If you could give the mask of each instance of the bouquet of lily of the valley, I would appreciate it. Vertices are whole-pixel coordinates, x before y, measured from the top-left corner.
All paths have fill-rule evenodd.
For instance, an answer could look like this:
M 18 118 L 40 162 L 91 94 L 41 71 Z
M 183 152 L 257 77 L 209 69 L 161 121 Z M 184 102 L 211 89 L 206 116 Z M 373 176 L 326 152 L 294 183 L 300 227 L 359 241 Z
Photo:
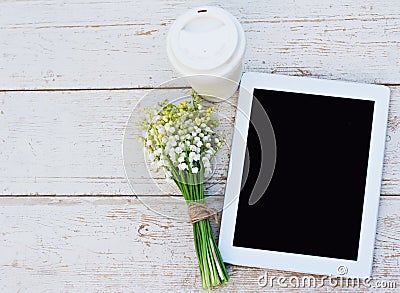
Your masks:
M 203 109 L 198 95 L 192 90 L 191 100 L 176 104 L 170 103 L 166 100 L 153 107 L 140 110 L 147 116 L 137 124 L 144 132 L 142 139 L 150 159 L 156 168 L 163 168 L 167 177 L 171 179 L 176 183 L 188 205 L 188 211 L 194 234 L 194 243 L 199 265 L 203 288 L 208 289 L 226 282 L 229 278 L 219 250 L 212 233 L 209 218 L 216 217 L 217 211 L 205 206 L 203 183 L 205 177 L 212 173 L 211 162 L 222 144 L 222 137 L 216 134 L 215 129 L 219 122 L 211 117 L 214 107 Z

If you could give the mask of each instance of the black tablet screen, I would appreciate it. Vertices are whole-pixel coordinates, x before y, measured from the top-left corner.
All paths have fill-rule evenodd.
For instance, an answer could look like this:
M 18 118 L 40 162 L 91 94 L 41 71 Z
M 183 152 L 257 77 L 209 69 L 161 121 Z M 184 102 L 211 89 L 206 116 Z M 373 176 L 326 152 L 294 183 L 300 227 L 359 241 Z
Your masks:
M 373 101 L 275 91 L 260 89 L 255 89 L 254 94 L 268 115 L 274 131 L 276 143 L 276 163 L 274 173 L 266 192 L 255 205 L 249 205 L 249 198 L 259 174 L 261 157 L 260 135 L 263 135 L 262 131 L 257 134 L 252 123 L 258 123 L 253 106 L 247 141 L 248 153 L 246 160 L 249 167 L 247 179 L 242 179 L 242 189 L 240 195 L 233 242 L 233 246 L 292 253 L 351 260 L 357 260 L 369 153 L 374 106 Z

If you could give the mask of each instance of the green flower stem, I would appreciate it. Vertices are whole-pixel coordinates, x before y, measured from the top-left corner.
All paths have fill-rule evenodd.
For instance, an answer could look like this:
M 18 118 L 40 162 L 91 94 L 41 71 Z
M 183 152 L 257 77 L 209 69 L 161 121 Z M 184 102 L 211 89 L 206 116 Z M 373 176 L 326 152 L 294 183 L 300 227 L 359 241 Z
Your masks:
M 203 289 L 209 290 L 213 287 L 229 281 L 229 277 L 227 272 L 218 247 L 215 241 L 212 231 L 209 219 L 205 219 L 192 224 L 194 239 L 194 244 L 199 266 Z M 194 174 L 184 171 L 173 170 L 174 179 L 183 194 L 184 198 L 187 202 L 194 201 L 205 203 L 204 197 L 203 178 L 203 172 L 201 163 L 199 167 L 200 170 L 198 174 Z

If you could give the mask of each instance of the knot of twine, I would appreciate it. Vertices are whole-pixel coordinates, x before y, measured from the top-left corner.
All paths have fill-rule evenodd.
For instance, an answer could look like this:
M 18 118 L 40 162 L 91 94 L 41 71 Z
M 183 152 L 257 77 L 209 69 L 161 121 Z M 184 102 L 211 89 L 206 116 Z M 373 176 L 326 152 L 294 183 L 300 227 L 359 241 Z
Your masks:
M 215 222 L 218 222 L 218 210 L 213 208 L 208 207 L 206 204 L 197 202 L 189 202 L 188 205 L 188 212 L 191 224 L 192 223 L 193 224 L 202 220 L 206 219 L 213 218 Z

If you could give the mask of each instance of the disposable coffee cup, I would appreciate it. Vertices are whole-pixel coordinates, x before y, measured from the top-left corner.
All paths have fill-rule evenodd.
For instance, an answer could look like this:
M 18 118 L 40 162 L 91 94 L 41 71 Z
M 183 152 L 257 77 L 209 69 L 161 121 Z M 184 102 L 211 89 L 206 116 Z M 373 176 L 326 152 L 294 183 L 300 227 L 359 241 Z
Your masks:
M 246 45 L 245 34 L 238 20 L 228 12 L 218 7 L 207 6 L 192 9 L 176 19 L 169 32 L 167 38 L 167 53 L 170 61 L 174 68 L 190 85 L 199 94 L 207 100 L 215 102 L 227 99 L 233 95 L 237 88 L 243 71 L 243 59 Z

